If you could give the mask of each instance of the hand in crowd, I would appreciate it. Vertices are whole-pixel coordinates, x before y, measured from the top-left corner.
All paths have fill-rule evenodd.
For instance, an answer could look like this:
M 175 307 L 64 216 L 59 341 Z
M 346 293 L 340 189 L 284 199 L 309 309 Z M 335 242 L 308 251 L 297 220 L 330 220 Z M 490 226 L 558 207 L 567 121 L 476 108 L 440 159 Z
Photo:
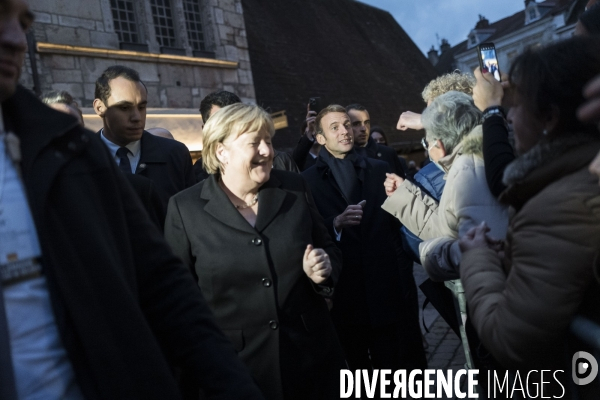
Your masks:
M 420 130 L 424 128 L 421 121 L 421 114 L 416 113 L 409 111 L 407 111 L 402 113 L 398 121 L 397 125 L 397 129 L 404 131 L 408 129 Z
M 473 227 L 462 236 L 459 241 L 459 246 L 462 253 L 464 253 L 470 250 L 478 248 L 489 248 L 495 251 L 500 258 L 504 258 L 504 242 L 501 240 L 496 240 L 488 236 L 487 234 L 490 230 L 484 220 L 480 225 Z
M 350 205 L 345 209 L 343 213 L 334 218 L 334 221 L 333 221 L 336 231 L 340 232 L 341 229 L 359 225 L 362 219 L 363 213 L 363 208 L 367 201 L 364 200 L 356 205 Z
M 599 75 L 588 83 L 584 88 L 583 93 L 584 97 L 589 100 L 578 109 L 578 117 L 581 121 L 588 122 L 598 122 L 600 127 L 600 75 Z M 600 176 L 600 152 L 589 166 L 589 171 L 594 174 Z
M 499 82 L 494 78 L 493 74 L 488 72 L 482 73 L 479 67 L 474 70 L 474 75 L 477 82 L 473 90 L 473 99 L 476 107 L 482 111 L 490 107 L 501 106 L 504 93 L 504 88 L 509 88 L 509 83 L 506 75 L 502 75 L 503 82 Z
M 404 179 L 399 176 L 395 174 L 387 173 L 386 175 L 386 179 L 384 183 L 385 190 L 388 197 L 392 195 L 396 190 L 404 181 Z
M 316 132 L 315 123 L 317 112 L 315 111 L 311 111 L 310 109 L 310 105 L 307 106 L 307 111 L 306 120 L 307 126 L 304 133 L 311 141 L 314 141 Z
M 600 75 L 599 75 L 588 83 L 584 88 L 583 95 L 589 100 L 581 106 L 578 111 L 578 116 L 581 121 L 588 122 L 600 122 Z
M 303 270 L 312 281 L 316 284 L 321 284 L 330 276 L 332 268 L 329 257 L 323 249 L 319 248 L 315 248 L 311 245 L 307 245 L 303 260 Z
M 599 153 L 590 164 L 589 167 L 589 171 L 593 174 L 598 175 L 596 176 L 600 177 L 600 153 Z

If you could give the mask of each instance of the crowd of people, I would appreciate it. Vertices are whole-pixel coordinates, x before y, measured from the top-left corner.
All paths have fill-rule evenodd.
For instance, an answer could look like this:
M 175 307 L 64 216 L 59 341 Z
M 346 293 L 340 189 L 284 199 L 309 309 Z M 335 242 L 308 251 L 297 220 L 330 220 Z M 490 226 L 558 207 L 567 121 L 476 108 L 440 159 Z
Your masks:
M 590 6 L 578 24 L 577 37 L 520 54 L 500 83 L 490 72 L 450 73 L 433 80 L 424 90 L 425 111 L 401 113 L 397 129 L 424 129 L 423 148 L 431 162 L 417 172 L 395 153 L 382 129 L 371 125 L 371 114 L 362 104 L 330 105 L 317 112 L 308 108 L 300 139 L 292 154 L 273 149 L 274 121 L 260 106 L 244 104 L 236 94 L 220 90 L 201 100 L 203 155 L 194 165 L 187 148 L 163 128 L 146 128 L 147 89 L 136 70 L 118 65 L 107 68 L 96 80 L 93 109 L 104 124 L 99 132 L 86 131 L 79 106 L 69 93 L 55 91 L 38 98 L 17 83 L 26 48 L 25 34 L 34 18 L 23 0 L 1 0 L 0 20 L 0 399 L 334 399 L 340 396 L 340 370 L 422 370 L 427 368 L 413 269 L 414 261 L 422 265 L 432 282 L 462 281 L 467 301 L 469 339 L 478 369 L 503 371 L 556 370 L 571 371 L 571 356 L 577 351 L 599 352 L 568 332 L 573 319 L 580 316 L 600 325 L 600 130 L 600 38 L 594 35 L 600 6 Z M 592 400 L 600 397 L 600 381 L 576 387 L 565 372 L 545 393 Z

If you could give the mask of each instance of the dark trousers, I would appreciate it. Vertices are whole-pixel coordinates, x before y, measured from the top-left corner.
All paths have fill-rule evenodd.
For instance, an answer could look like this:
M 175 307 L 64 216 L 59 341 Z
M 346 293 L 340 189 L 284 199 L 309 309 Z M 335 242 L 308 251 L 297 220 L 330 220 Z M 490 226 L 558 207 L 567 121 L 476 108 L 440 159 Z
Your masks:
M 426 369 L 427 365 L 425 353 L 418 324 L 413 327 L 409 328 L 406 323 L 400 322 L 376 328 L 365 325 L 337 327 L 339 339 L 344 350 L 348 367 L 353 373 L 358 369 L 370 371 L 374 369 L 388 369 L 393 371 L 401 369 L 407 370 L 407 377 L 413 369 Z M 365 384 L 361 381 L 362 391 L 361 389 L 362 398 L 367 399 Z M 380 399 L 379 378 L 374 398 Z
M 409 372 L 414 369 L 423 369 L 427 368 L 426 358 L 421 336 L 418 327 L 410 326 L 401 322 L 381 327 L 371 327 L 367 325 L 337 326 L 338 335 L 350 370 L 363 369 L 389 369 L 394 370 L 405 369 Z

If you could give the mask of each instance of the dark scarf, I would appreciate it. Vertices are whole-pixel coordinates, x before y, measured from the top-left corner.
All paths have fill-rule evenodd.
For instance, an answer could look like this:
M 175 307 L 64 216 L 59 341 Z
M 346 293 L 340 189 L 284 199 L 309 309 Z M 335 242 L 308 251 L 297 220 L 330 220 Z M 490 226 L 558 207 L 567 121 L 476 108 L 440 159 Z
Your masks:
M 363 170 L 367 167 L 364 158 L 357 154 L 354 149 L 343 159 L 336 158 L 323 146 L 319 153 L 319 158 L 325 162 L 331 171 L 334 178 L 347 201 L 351 204 L 356 204 L 362 200 L 362 192 Z

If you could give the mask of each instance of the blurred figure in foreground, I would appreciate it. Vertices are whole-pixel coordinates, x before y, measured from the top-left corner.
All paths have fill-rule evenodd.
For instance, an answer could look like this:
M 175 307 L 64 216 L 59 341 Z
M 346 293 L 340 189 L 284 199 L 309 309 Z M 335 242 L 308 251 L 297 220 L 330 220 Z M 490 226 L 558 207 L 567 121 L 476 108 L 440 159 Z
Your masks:
M 512 207 L 512 216 L 506 240 L 502 248 L 488 233 L 485 225 L 472 229 L 463 236 L 460 244 L 462 251 L 461 276 L 470 309 L 471 320 L 487 349 L 506 367 L 526 370 L 559 369 L 566 372 L 557 374 L 563 387 L 556 385 L 545 392 L 559 397 L 566 388 L 568 398 L 573 398 L 570 368 L 571 358 L 576 351 L 590 351 L 588 346 L 569 337 L 568 330 L 573 317 L 580 315 L 600 324 L 600 285 L 593 277 L 600 248 L 600 186 L 586 168 L 600 149 L 600 138 L 595 125 L 580 122 L 576 115 L 576 109 L 584 103 L 583 90 L 585 84 L 600 72 L 600 38 L 578 37 L 561 42 L 536 51 L 529 50 L 516 59 L 510 71 L 510 81 L 516 93 L 508 118 L 514 129 L 516 148 L 519 155 L 504 171 L 504 181 L 507 188 L 500 196 L 500 201 Z M 588 385 L 578 386 L 580 399 L 597 399 L 600 394 L 599 379 Z M 491 75 L 483 74 L 484 78 L 491 81 Z
M 33 15 L 23 0 L 0 0 L 0 99 L 0 162 L 4 171 L 1 196 L 0 253 L 0 399 L 181 399 L 180 393 L 172 373 L 172 366 L 181 366 L 191 371 L 207 396 L 214 399 L 263 398 L 219 328 L 185 266 L 173 255 L 158 229 L 151 222 L 105 146 L 97 135 L 84 129 L 72 118 L 46 106 L 17 83 L 26 51 L 26 32 L 33 22 Z

